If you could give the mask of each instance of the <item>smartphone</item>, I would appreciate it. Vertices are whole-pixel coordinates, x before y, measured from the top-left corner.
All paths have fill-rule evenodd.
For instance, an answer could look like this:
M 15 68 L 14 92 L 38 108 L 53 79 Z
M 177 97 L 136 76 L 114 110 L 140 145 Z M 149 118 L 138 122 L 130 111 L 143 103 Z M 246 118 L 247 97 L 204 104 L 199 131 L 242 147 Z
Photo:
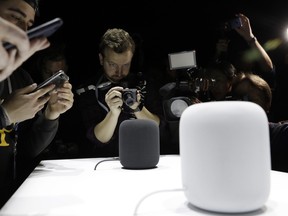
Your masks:
M 240 17 L 235 17 L 237 18 L 234 18 L 228 21 L 228 27 L 229 29 L 233 29 L 238 28 L 242 26 L 242 22 Z
M 55 18 L 51 20 L 33 28 L 27 31 L 27 34 L 30 40 L 34 38 L 41 37 L 48 37 L 55 33 L 63 24 L 63 20 L 60 18 Z M 10 49 L 16 47 L 12 44 L 7 42 L 6 41 L 3 45 L 5 49 L 9 50 Z
M 69 80 L 69 76 L 66 74 L 65 73 L 63 70 L 60 70 L 54 74 L 43 82 L 39 84 L 33 92 L 34 92 L 46 86 L 51 84 L 55 84 L 56 85 L 55 88 L 61 87 L 64 83 L 64 82 Z

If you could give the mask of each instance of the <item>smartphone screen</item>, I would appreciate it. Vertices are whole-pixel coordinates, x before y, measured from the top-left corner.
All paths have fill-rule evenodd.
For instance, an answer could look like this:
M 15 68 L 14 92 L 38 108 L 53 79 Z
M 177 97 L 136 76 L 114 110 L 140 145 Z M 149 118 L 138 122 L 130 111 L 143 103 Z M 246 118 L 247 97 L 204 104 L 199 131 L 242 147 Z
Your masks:
M 242 23 L 240 18 L 238 17 L 235 18 L 230 20 L 229 21 L 229 28 L 232 29 L 238 28 L 242 26 Z
M 61 87 L 65 81 L 68 81 L 69 79 L 68 74 L 67 76 L 63 70 L 59 70 L 58 72 L 54 74 L 43 82 L 39 84 L 33 92 L 37 91 L 37 90 L 42 88 L 46 86 L 51 84 L 55 84 L 56 86 L 55 88 Z
M 55 33 L 63 24 L 63 20 L 60 18 L 54 18 L 54 19 L 44 23 L 31 29 L 27 31 L 27 34 L 30 40 L 34 38 L 41 37 L 48 37 Z M 4 48 L 8 50 L 9 49 L 14 48 L 14 45 L 7 42 L 3 44 Z

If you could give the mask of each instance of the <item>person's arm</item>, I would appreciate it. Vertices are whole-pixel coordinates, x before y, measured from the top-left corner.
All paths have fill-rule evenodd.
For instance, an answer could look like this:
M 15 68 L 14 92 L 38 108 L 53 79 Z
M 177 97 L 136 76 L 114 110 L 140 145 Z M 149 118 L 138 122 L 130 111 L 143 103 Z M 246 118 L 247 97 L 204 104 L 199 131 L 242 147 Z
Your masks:
M 160 123 L 160 117 L 148 109 L 153 107 L 155 111 L 157 108 L 155 104 L 156 101 L 159 101 L 159 98 L 157 98 L 156 94 L 158 94 L 158 92 L 154 92 L 154 87 L 150 85 L 146 84 L 145 89 L 145 94 L 143 94 L 139 89 L 137 92 L 137 99 L 130 107 L 134 112 L 135 117 L 138 119 L 148 119 L 155 121 L 158 125 L 159 127 Z M 149 100 L 149 108 L 145 106 L 147 102 L 148 98 Z M 150 93 L 146 93 L 147 90 Z M 153 102 L 153 106 L 152 104 Z
M 149 119 L 155 121 L 159 126 L 160 124 L 160 119 L 157 115 L 152 113 L 144 106 L 141 111 L 135 111 L 134 114 L 135 115 L 137 119 Z
M 251 38 L 250 39 L 248 42 L 249 46 L 257 50 L 259 53 L 260 58 L 259 59 L 260 64 L 259 64 L 263 71 L 265 71 L 269 72 L 273 70 L 273 64 L 271 59 L 267 53 L 258 41 L 256 37 L 255 36 Z
M 22 145 L 19 148 L 22 156 L 31 158 L 35 157 L 50 144 L 57 131 L 58 125 L 58 117 L 72 107 L 73 101 L 73 94 L 71 91 L 72 86 L 68 83 L 65 83 L 63 88 L 59 88 L 57 92 L 49 96 L 46 96 L 56 85 L 51 85 L 38 90 L 34 92 L 31 92 L 36 88 L 36 84 L 29 85 L 23 88 L 15 90 L 10 96 L 3 101 L 2 108 L 6 113 L 8 120 L 10 124 L 19 125 L 19 141 Z M 46 103 L 47 104 L 46 109 L 42 115 L 42 110 Z
M 95 136 L 100 142 L 104 143 L 108 143 L 112 137 L 115 131 L 117 125 L 119 114 L 116 114 L 110 111 L 109 111 L 103 121 L 102 121 L 98 124 L 95 126 L 94 131 Z
M 5 111 L 8 119 L 9 120 L 9 124 L 22 122 L 26 120 L 31 119 L 42 109 L 49 99 L 50 98 L 49 96 L 45 97 L 43 96 L 53 89 L 53 86 L 49 86 L 38 91 L 33 93 L 30 93 L 35 89 L 36 85 L 35 83 L 22 88 L 18 89 L 12 92 L 2 103 L 2 107 Z
M 16 167 L 17 173 L 17 179 L 21 181 L 27 177 L 34 168 L 41 160 L 41 154 L 50 144 L 55 137 L 59 126 L 59 120 L 47 120 L 41 111 L 33 119 L 19 123 L 18 128 L 16 132 L 18 134 L 17 143 L 17 154 L 16 161 L 17 169 Z
M 260 62 L 260 66 L 265 72 L 269 72 L 273 70 L 273 63 L 271 59 L 268 54 L 259 42 L 253 33 L 252 30 L 249 19 L 245 15 L 241 14 L 237 14 L 238 17 L 240 17 L 242 24 L 242 26 L 238 28 L 235 28 L 235 29 L 243 38 L 248 44 L 251 48 L 253 48 L 258 52 L 259 56 L 258 61 Z
M 5 79 L 17 68 L 25 61 L 36 52 L 43 49 L 47 48 L 50 44 L 46 38 L 39 38 L 29 41 L 27 34 L 17 26 L 4 19 L 0 17 L 0 81 Z M 3 45 L 4 42 L 8 42 L 16 46 L 15 48 L 8 50 L 5 49 Z
M 121 108 L 123 104 L 122 95 L 121 91 L 124 89 L 121 87 L 114 87 L 109 90 L 105 96 L 105 101 L 108 106 L 110 110 L 102 121 L 94 127 L 94 132 L 95 136 L 100 142 L 104 143 L 108 143 L 112 137 L 115 131 L 118 121 L 119 116 L 121 112 Z
M 53 120 L 48 120 L 41 111 L 30 121 L 26 121 L 19 124 L 18 139 L 18 143 L 20 143 L 18 147 L 18 151 L 21 158 L 23 159 L 27 158 L 28 159 L 33 159 L 39 155 L 53 140 L 57 132 L 59 125 L 59 119 Z

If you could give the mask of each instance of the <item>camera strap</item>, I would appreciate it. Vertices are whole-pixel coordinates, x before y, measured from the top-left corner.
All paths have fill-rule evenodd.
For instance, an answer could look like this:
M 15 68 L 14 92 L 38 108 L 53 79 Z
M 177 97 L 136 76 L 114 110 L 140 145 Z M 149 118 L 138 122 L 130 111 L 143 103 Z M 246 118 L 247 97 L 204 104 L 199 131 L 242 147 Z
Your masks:
M 101 86 L 101 83 L 103 79 L 103 74 L 99 79 L 96 84 L 95 93 L 96 99 L 99 105 L 108 113 L 109 111 L 108 107 L 103 104 L 99 99 L 99 86 Z

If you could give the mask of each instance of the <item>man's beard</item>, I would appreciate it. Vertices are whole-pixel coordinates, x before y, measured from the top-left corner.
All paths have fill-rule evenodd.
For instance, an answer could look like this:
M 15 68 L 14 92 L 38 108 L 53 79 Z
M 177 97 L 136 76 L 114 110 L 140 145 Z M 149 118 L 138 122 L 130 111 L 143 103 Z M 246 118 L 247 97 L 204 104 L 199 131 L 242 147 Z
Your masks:
M 107 80 L 108 78 L 111 82 L 115 83 L 119 82 L 127 76 L 120 75 L 122 76 L 117 76 L 107 77 Z

